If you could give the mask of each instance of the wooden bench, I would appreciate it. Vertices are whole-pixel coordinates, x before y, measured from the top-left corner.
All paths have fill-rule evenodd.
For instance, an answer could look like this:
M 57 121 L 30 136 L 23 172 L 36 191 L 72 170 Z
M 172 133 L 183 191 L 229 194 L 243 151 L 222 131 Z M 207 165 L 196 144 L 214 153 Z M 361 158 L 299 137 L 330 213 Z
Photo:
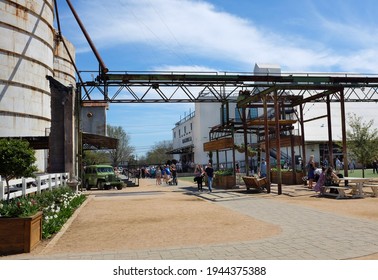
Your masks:
M 268 182 L 267 178 L 259 178 L 252 176 L 244 176 L 242 177 L 248 191 L 251 188 L 258 189 L 256 190 L 262 191 L 264 187 L 266 187 L 267 186 L 269 182 Z

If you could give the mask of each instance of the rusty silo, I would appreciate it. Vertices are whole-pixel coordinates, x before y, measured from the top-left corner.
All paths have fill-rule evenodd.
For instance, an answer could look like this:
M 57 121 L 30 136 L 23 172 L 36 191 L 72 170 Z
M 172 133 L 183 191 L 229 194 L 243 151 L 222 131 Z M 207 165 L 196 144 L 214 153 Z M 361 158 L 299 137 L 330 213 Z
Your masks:
M 51 100 L 52 94 L 49 81 L 46 77 L 52 77 L 66 86 L 70 84 L 74 85 L 75 81 L 73 67 L 61 42 L 56 41 L 56 32 L 53 25 L 54 19 L 54 0 L 23 0 L 13 1 L 5 0 L 0 2 L 0 122 L 0 137 L 14 137 L 49 136 L 51 125 L 52 113 Z M 47 150 L 36 150 L 38 168 L 42 171 L 47 171 Z M 73 49 L 72 45 L 67 42 L 68 47 Z

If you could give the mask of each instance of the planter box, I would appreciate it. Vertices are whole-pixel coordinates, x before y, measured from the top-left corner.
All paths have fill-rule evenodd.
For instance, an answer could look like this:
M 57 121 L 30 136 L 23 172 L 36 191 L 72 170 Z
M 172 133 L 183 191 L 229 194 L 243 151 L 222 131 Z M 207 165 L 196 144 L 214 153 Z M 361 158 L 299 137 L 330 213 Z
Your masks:
M 0 218 L 0 255 L 7 255 L 12 254 L 27 253 L 34 249 L 38 245 L 42 239 L 42 212 L 39 212 L 33 216 L 22 218 Z
M 302 184 L 302 180 L 303 174 L 300 172 L 295 172 L 294 175 L 292 171 L 281 171 L 281 183 L 284 184 L 289 185 Z M 271 171 L 270 175 L 270 179 L 272 183 L 278 183 L 278 172 L 275 171 Z
M 226 189 L 235 188 L 236 186 L 236 179 L 234 175 L 228 175 L 224 176 L 220 175 L 215 175 L 215 177 L 213 180 L 213 187 L 216 188 Z

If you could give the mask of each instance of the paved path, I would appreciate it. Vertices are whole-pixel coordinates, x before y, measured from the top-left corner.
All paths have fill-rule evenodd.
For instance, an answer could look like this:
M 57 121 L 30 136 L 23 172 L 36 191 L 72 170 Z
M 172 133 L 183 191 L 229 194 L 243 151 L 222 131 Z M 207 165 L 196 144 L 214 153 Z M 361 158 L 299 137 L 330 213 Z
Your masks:
M 209 194 L 193 192 L 193 194 L 203 198 L 212 203 L 234 210 L 269 223 L 279 225 L 282 229 L 282 233 L 273 237 L 252 241 L 193 247 L 179 247 L 149 250 L 135 250 L 74 254 L 27 256 L 21 255 L 16 259 L 62 259 L 66 260 L 73 259 L 104 259 L 108 260 L 131 259 L 139 260 L 176 259 L 180 260 L 197 259 L 262 259 L 275 260 L 308 259 L 312 260 L 323 259 L 327 260 L 334 259 L 346 259 L 360 257 L 378 252 L 378 222 L 355 218 L 350 218 L 297 205 L 293 205 L 264 197 L 258 197 L 251 195 L 244 195 L 239 192 L 226 192 L 222 191 Z M 183 188 L 178 191 L 192 191 L 187 188 Z

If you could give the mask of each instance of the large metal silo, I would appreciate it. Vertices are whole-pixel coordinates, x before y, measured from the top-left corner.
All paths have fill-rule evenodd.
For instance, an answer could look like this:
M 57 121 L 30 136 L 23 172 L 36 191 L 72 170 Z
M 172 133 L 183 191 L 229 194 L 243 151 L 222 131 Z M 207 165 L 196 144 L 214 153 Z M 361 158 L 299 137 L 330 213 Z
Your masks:
M 10 1 L 0 1 L 0 120 L 0 137 L 31 136 L 46 136 L 50 128 L 51 114 L 50 102 L 51 98 L 49 83 L 45 76 L 54 76 L 54 38 L 55 32 L 53 26 L 54 13 L 53 0 L 26 0 Z M 46 167 L 46 152 L 39 150 L 36 152 L 39 170 L 44 171 Z

